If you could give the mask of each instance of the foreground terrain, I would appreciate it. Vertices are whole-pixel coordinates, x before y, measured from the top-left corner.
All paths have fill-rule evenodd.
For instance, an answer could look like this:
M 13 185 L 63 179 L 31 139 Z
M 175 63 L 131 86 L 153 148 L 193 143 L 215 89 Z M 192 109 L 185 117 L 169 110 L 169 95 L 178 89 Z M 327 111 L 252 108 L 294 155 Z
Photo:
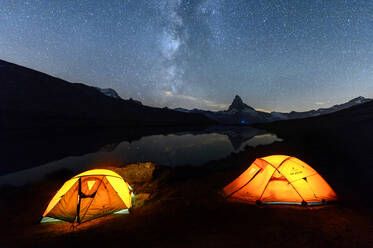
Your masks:
M 120 245 L 143 247 L 318 247 L 373 247 L 373 221 L 370 179 L 372 175 L 372 163 L 371 140 L 373 140 L 373 103 L 369 103 L 322 117 L 257 125 L 274 133 L 285 140 L 270 145 L 251 148 L 218 161 L 212 161 L 201 167 L 180 167 L 174 169 L 152 165 L 132 165 L 132 171 L 126 168 L 113 168 L 134 186 L 137 196 L 134 208 L 129 215 L 109 216 L 80 225 L 76 230 L 72 230 L 70 223 L 37 224 L 49 200 L 64 181 L 73 175 L 68 171 L 61 171 L 31 185 L 20 187 L 3 187 L 0 192 L 1 217 L 3 221 L 1 244 L 6 247 L 47 247 L 95 246 L 116 247 Z M 340 201 L 336 204 L 310 208 L 294 206 L 254 206 L 226 201 L 219 193 L 221 189 L 244 171 L 255 158 L 272 154 L 284 154 L 295 156 L 309 164 L 327 180 L 339 195 Z

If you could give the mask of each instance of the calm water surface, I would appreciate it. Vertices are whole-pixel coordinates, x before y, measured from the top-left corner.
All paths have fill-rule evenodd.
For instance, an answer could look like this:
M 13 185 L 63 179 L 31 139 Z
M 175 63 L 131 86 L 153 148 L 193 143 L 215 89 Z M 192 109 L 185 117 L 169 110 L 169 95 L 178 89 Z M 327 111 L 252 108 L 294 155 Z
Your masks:
M 161 165 L 170 166 L 180 166 L 185 165 L 198 166 L 212 160 L 221 159 L 228 156 L 231 152 L 238 152 L 243 150 L 245 146 L 251 146 L 264 145 L 282 140 L 274 134 L 266 133 L 265 131 L 249 128 L 234 127 L 234 128 L 223 127 L 215 128 L 217 127 L 200 131 L 188 132 L 182 132 L 165 135 L 154 135 L 143 137 L 136 141 L 131 142 L 127 141 L 123 141 L 115 144 L 107 144 L 95 152 L 86 154 L 79 156 L 70 156 L 32 168 L 7 174 L 0 176 L 0 185 L 10 184 L 11 185 L 20 185 L 41 179 L 49 174 L 63 169 L 67 169 L 78 173 L 85 170 L 90 169 L 107 166 L 119 166 L 130 163 L 151 161 Z

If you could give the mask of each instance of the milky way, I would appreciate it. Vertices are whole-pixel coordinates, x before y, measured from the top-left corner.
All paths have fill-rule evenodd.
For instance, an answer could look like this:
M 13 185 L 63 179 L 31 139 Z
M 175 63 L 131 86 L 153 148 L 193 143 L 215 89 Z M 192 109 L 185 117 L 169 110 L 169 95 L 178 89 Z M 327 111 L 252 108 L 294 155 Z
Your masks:
M 162 107 L 202 108 L 215 110 L 227 108 L 235 94 L 239 94 L 245 102 L 257 108 L 280 111 L 301 110 L 324 107 L 343 102 L 359 95 L 373 98 L 373 1 L 282 1 L 278 0 L 266 1 L 181 0 L 153 1 L 128 0 L 124 1 L 95 1 L 91 0 L 61 1 L 0 0 L 0 59 L 23 65 L 74 82 L 86 83 L 94 86 L 114 88 L 122 97 L 139 99 L 145 104 Z

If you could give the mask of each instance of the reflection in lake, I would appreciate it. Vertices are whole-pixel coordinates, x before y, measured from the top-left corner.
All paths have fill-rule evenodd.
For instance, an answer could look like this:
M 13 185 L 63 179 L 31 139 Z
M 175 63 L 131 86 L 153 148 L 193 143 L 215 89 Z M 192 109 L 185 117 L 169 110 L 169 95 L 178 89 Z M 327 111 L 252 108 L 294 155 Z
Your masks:
M 79 156 L 69 156 L 57 161 L 50 162 L 33 168 L 0 176 L 0 184 L 23 184 L 33 180 L 39 179 L 50 173 L 63 169 L 68 169 L 77 173 L 84 170 L 107 166 L 118 166 L 130 163 L 151 161 L 161 165 L 171 166 L 192 165 L 196 166 L 201 165 L 209 161 L 223 158 L 227 156 L 232 152 L 237 152 L 242 150 L 246 146 L 266 145 L 276 141 L 282 141 L 276 135 L 267 133 L 264 131 L 247 127 L 211 127 L 206 129 L 195 131 L 178 132 L 166 135 L 154 135 L 146 136 L 132 142 L 128 141 L 124 141 L 114 144 L 106 144 L 97 151 Z

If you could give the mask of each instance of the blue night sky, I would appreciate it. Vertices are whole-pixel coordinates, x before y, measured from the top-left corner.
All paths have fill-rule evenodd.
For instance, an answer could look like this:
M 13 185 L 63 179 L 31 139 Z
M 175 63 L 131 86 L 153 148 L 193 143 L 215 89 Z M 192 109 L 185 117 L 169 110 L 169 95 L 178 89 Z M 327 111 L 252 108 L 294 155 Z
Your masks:
M 305 110 L 330 106 L 358 96 L 373 97 L 373 1 L 318 1 L 289 1 L 240 1 L 204 0 L 198 1 L 174 0 L 164 1 L 160 0 L 148 1 L 133 0 L 121 1 L 68 0 L 54 1 L 0 0 L 0 59 L 29 67 L 67 80 L 105 88 L 113 88 L 124 98 L 140 99 L 146 105 L 208 109 L 215 110 L 227 108 L 235 94 L 239 94 L 246 103 L 254 107 L 274 111 Z

